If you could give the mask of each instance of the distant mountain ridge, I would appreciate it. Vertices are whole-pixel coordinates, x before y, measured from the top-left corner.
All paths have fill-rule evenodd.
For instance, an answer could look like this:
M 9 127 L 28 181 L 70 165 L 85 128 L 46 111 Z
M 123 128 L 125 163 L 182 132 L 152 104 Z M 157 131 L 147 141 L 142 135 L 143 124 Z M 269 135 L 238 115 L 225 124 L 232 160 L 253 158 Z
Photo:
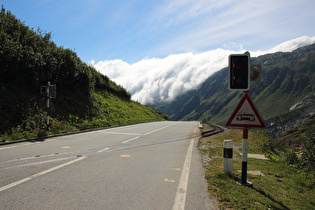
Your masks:
M 250 96 L 265 120 L 267 120 L 290 112 L 290 107 L 315 93 L 315 43 L 298 49 L 292 52 L 279 52 L 260 56 L 251 59 L 251 63 L 262 65 L 262 82 L 251 82 Z M 199 120 L 204 122 L 208 121 L 222 125 L 225 125 L 226 121 L 233 111 L 243 95 L 243 91 L 232 91 L 228 89 L 228 68 L 226 67 L 208 78 L 200 87 L 199 89 L 188 92 L 180 96 L 172 102 L 168 103 L 160 103 L 152 106 L 166 113 L 171 117 L 171 120 Z M 313 100 L 309 105 L 315 105 Z

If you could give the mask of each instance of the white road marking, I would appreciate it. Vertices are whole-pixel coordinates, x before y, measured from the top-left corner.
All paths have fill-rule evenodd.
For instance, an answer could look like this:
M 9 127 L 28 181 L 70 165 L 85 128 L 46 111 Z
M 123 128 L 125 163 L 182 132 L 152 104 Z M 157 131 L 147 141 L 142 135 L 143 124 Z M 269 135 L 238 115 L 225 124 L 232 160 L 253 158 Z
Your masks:
M 143 134 L 133 133 L 129 133 L 115 132 L 111 132 L 105 131 L 107 132 L 103 132 L 101 133 L 110 134 L 124 135 L 141 135 Z
M 40 176 L 44 175 L 48 173 L 56 170 L 66 166 L 82 160 L 86 158 L 87 157 L 81 157 L 76 159 L 60 165 L 49 169 L 38 173 L 25 178 L 20 180 L 7 185 L 2 187 L 0 187 L 0 192 L 4 191 L 11 188 L 21 184 L 25 182 L 29 181 Z
M 190 143 L 186 156 L 182 172 L 179 183 L 176 195 L 175 200 L 173 207 L 173 210 L 177 210 L 178 209 L 183 210 L 185 207 L 186 196 L 187 192 L 188 182 L 189 177 L 190 167 L 192 156 L 192 151 L 193 147 L 194 139 L 191 139 Z
M 21 144 L 13 146 L 5 146 L 0 148 L 0 150 L 11 149 L 12 148 L 24 146 L 32 145 L 35 143 L 21 143 Z
M 91 132 L 100 133 L 116 134 L 121 135 L 134 135 L 139 136 L 144 135 L 148 135 L 152 133 L 156 132 L 165 128 L 175 125 L 176 124 L 172 124 L 149 132 L 145 134 L 132 133 L 128 133 L 116 132 L 112 130 L 117 130 L 123 128 L 121 127 L 113 128 L 105 130 L 100 130 L 87 132 L 79 133 L 75 133 L 73 134 L 77 136 L 82 135 L 89 135 Z M 33 143 L 25 142 L 21 143 L 17 145 L 11 146 L 4 146 L 0 148 L 0 150 L 10 149 L 13 148 L 27 146 L 33 145 L 41 143 L 54 141 L 59 139 L 62 138 L 68 138 L 67 134 L 66 136 L 57 136 L 44 140 L 46 141 L 40 142 L 31 142 Z M 131 125 L 127 127 L 129 128 L 132 127 L 141 127 L 143 126 L 135 125 Z
M 28 163 L 19 165 L 16 165 L 5 167 L 0 168 L 1 169 L 8 169 L 13 168 L 24 167 L 37 165 L 49 163 L 60 161 L 71 159 L 75 158 L 73 157 L 75 156 L 71 156 L 69 157 L 61 158 L 48 160 L 37 162 Z
M 170 127 L 176 124 L 170 124 L 172 125 L 168 125 L 163 127 L 149 132 L 142 135 L 148 135 L 158 131 L 164 129 L 168 127 Z
M 121 142 L 124 144 L 139 138 L 141 136 L 137 136 L 137 137 L 132 138 L 128 140 Z
M 192 138 L 189 145 L 185 160 L 182 172 L 179 183 L 176 195 L 175 200 L 173 207 L 173 210 L 184 210 L 185 208 L 185 204 L 187 191 L 189 176 L 191 162 L 192 156 L 193 147 L 194 143 L 194 138 Z M 197 130 L 196 127 L 194 132 L 198 131 Z
M 100 153 L 110 149 L 110 147 L 107 147 L 103 149 L 96 152 Z

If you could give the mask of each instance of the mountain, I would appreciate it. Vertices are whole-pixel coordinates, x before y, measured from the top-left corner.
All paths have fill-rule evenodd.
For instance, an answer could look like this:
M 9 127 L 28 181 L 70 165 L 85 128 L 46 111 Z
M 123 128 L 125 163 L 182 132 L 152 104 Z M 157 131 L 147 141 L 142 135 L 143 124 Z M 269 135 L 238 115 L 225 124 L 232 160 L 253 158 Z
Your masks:
M 46 33 L 39 29 L 35 31 L 27 26 L 13 15 L 10 11 L 7 11 L 2 7 L 0 14 L 0 130 L 0 134 L 6 132 L 10 132 L 12 128 L 23 129 L 30 131 L 36 129 L 38 124 L 43 124 L 44 119 L 39 118 L 35 120 L 34 116 L 40 112 L 42 113 L 46 111 L 46 95 L 40 93 L 41 86 L 47 86 L 48 81 L 56 86 L 57 91 L 56 98 L 51 99 L 51 117 L 57 117 L 61 120 L 70 121 L 74 119 L 79 122 L 88 121 L 97 122 L 98 126 L 119 125 L 140 122 L 162 120 L 167 117 L 161 113 L 149 107 L 140 104 L 131 100 L 131 95 L 123 87 L 118 85 L 107 77 L 96 71 L 93 67 L 82 62 L 81 60 L 73 50 L 58 47 L 51 39 L 51 33 Z
M 273 120 L 277 117 L 291 113 L 294 105 L 308 101 L 308 110 L 313 110 L 314 104 L 314 97 L 310 97 L 315 93 L 315 43 L 298 49 L 292 52 L 279 52 L 260 56 L 251 59 L 251 63 L 262 65 L 262 82 L 251 82 L 250 96 L 256 106 L 265 120 Z M 160 103 L 153 106 L 153 107 L 166 113 L 171 117 L 171 120 L 200 120 L 204 122 L 209 121 L 223 126 L 236 107 L 243 95 L 242 91 L 233 91 L 228 89 L 228 68 L 224 68 L 208 78 L 197 90 L 194 90 L 180 96 L 174 101 L 167 103 Z

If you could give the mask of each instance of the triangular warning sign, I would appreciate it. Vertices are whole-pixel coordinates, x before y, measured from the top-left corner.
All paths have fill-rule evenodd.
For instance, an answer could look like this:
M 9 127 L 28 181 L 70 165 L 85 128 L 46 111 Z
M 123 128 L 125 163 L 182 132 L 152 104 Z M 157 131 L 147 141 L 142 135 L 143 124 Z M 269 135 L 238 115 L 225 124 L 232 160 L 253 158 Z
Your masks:
M 265 128 L 265 124 L 263 120 L 255 106 L 251 100 L 248 94 L 246 93 L 242 99 L 229 119 L 226 124 L 227 127 L 231 127 L 250 128 Z

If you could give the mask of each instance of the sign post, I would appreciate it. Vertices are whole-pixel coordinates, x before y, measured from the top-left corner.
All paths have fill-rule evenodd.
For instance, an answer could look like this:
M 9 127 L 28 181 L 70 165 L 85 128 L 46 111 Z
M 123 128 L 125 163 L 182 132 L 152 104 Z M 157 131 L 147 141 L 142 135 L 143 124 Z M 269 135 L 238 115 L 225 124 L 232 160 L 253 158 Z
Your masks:
M 46 94 L 47 104 L 47 129 L 49 129 L 50 121 L 49 122 L 50 112 L 50 99 L 55 98 L 56 98 L 56 85 L 51 85 L 51 84 L 48 80 L 47 86 L 41 86 L 40 91 L 42 94 Z
M 249 92 L 248 91 L 244 91 L 244 96 L 229 119 L 226 124 L 227 127 L 230 127 L 243 128 L 243 142 L 242 151 L 242 176 L 240 184 L 248 186 L 252 186 L 252 183 L 248 182 L 247 181 L 247 167 L 248 145 L 248 129 L 251 128 L 265 128 L 265 124 L 252 101 L 251 100 L 249 96 Z
M 241 183 L 239 184 L 250 186 L 252 186 L 252 184 L 248 182 L 247 181 L 247 165 L 248 147 L 248 130 L 249 129 L 245 128 L 243 130 L 243 134 L 242 151 L 242 172 Z
M 247 80 L 243 80 L 244 85 L 240 85 L 237 83 L 241 80 L 238 80 L 239 75 L 246 75 L 242 77 L 247 79 L 250 75 L 250 81 L 261 81 L 261 65 L 254 64 L 250 65 L 250 60 L 248 62 L 247 66 L 247 55 L 249 59 L 250 59 L 250 55 L 247 51 L 244 56 L 243 54 L 237 55 L 233 54 L 229 56 L 229 88 L 232 90 L 243 90 L 245 94 L 228 120 L 226 124 L 227 127 L 234 127 L 243 129 L 242 153 L 242 175 L 241 180 L 239 184 L 247 186 L 254 186 L 249 182 L 247 180 L 247 169 L 248 147 L 248 128 L 265 128 L 265 124 L 262 118 L 254 104 L 251 100 L 249 96 L 249 84 L 247 85 Z

